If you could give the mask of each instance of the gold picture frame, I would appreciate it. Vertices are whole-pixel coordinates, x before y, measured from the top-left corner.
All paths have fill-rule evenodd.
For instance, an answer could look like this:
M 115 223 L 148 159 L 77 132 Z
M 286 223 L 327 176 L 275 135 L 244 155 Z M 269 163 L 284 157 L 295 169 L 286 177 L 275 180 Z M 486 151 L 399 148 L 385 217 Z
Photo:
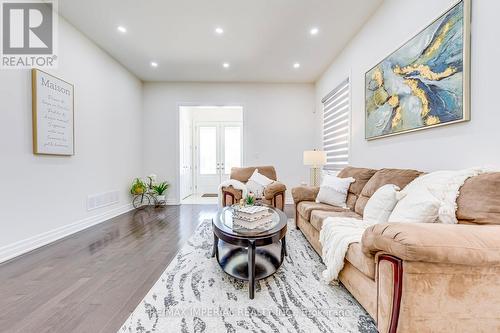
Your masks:
M 370 141 L 393 136 L 408 133 L 459 123 L 467 122 L 471 120 L 470 81 L 470 77 L 471 65 L 470 61 L 471 55 L 471 0 L 461 0 L 456 2 L 437 18 L 427 25 L 411 38 L 404 43 L 393 52 L 367 71 L 365 74 L 364 101 L 365 101 L 365 140 Z M 391 133 L 373 136 L 368 136 L 368 127 L 367 90 L 368 84 L 367 82 L 368 74 L 387 59 L 400 50 L 435 23 L 444 17 L 456 7 L 463 3 L 463 44 L 462 57 L 463 61 L 462 80 L 462 118 L 455 120 L 403 130 Z
M 38 155 L 69 156 L 75 155 L 75 128 L 74 105 L 74 85 L 53 75 L 38 69 L 31 69 L 32 89 L 32 116 L 33 150 L 33 154 Z M 41 143 L 39 137 L 42 131 L 46 130 L 47 124 L 40 124 L 39 120 L 40 112 L 39 108 L 40 98 L 44 98 L 39 90 L 39 79 L 41 76 L 49 78 L 54 81 L 47 80 L 44 85 L 42 80 L 42 86 L 51 88 L 54 94 L 58 93 L 58 98 L 61 98 L 62 94 L 66 95 L 66 92 L 69 91 L 70 101 L 60 99 L 56 99 L 56 103 L 62 101 L 58 105 L 53 107 L 59 108 L 58 112 L 61 112 L 61 104 L 67 104 L 71 111 L 67 113 L 70 117 L 71 130 L 69 129 L 71 136 L 69 152 L 59 146 L 47 146 L 49 142 L 45 142 L 44 147 L 41 147 Z M 63 127 L 59 125 L 55 135 L 64 137 Z M 44 100 L 44 106 L 50 105 L 47 100 Z M 61 123 L 60 119 L 54 119 L 55 122 Z M 61 138 L 53 137 L 52 140 L 56 140 Z M 51 97 L 49 99 L 53 100 L 55 98 Z M 64 86 L 71 88 L 69 89 L 65 88 Z

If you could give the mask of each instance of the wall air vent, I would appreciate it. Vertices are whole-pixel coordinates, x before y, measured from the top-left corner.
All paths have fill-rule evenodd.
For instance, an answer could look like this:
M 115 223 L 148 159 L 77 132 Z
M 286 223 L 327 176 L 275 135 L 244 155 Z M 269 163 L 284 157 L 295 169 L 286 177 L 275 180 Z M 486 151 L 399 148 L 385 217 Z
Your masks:
M 119 202 L 119 192 L 115 190 L 116 191 L 113 191 L 102 193 L 91 195 L 88 196 L 87 201 L 87 210 L 89 211 L 104 207 L 111 205 L 116 204 Z

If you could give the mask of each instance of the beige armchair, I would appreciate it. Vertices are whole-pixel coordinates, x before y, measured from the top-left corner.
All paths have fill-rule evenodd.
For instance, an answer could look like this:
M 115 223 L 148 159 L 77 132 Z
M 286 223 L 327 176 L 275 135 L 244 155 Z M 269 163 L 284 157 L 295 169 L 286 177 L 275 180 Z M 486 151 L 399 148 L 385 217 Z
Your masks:
M 257 167 L 231 168 L 230 178 L 237 180 L 243 183 L 246 183 L 252 175 L 256 168 L 260 173 L 275 181 L 265 188 L 263 197 L 259 201 L 262 203 L 267 204 L 279 209 L 283 210 L 285 205 L 285 198 L 286 186 L 277 180 L 276 172 L 274 166 L 261 166 Z M 237 203 L 242 199 L 242 191 L 234 188 L 231 186 L 226 187 L 222 187 L 222 204 L 225 206 Z

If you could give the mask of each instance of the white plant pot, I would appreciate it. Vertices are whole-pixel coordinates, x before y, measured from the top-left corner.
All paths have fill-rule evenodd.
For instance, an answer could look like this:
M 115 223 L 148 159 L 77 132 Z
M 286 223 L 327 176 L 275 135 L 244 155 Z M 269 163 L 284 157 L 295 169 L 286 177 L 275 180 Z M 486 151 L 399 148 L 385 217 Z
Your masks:
M 157 195 L 156 198 L 158 201 L 165 201 L 166 199 L 166 195 Z

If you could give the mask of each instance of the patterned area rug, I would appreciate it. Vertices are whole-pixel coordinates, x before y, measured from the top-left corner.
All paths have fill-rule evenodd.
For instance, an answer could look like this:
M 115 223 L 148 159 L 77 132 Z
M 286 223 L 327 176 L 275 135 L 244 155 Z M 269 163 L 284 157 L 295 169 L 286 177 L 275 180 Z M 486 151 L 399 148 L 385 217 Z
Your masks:
M 325 268 L 320 258 L 305 239 L 300 231 L 296 230 L 293 220 L 289 220 L 287 239 L 288 255 L 279 270 L 273 275 L 256 283 L 256 291 L 254 300 L 249 300 L 247 283 L 230 277 L 223 272 L 215 258 L 211 258 L 213 236 L 211 222 L 207 220 L 200 224 L 195 233 L 175 257 L 149 292 L 118 332 L 208 332 L 213 333 L 232 332 L 378 332 L 372 319 L 343 286 L 328 285 L 320 280 L 320 272 Z

